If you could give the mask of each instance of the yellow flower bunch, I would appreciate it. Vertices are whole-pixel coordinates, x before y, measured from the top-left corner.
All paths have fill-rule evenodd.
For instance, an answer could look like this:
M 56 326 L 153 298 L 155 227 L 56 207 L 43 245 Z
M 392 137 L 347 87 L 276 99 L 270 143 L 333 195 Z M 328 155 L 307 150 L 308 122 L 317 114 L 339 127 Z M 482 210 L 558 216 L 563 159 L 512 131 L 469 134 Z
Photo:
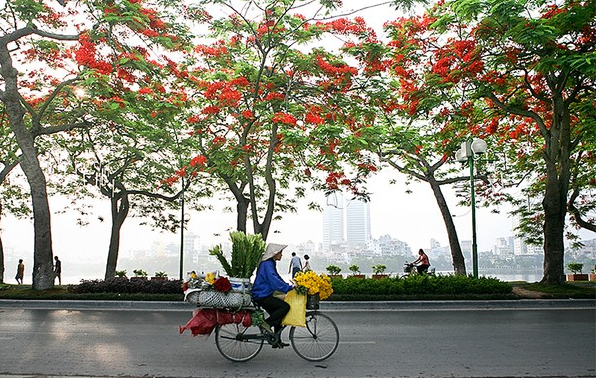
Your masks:
M 216 278 L 215 274 L 210 272 L 206 274 L 205 281 L 206 281 L 211 284 L 213 284 Z
M 319 298 L 323 300 L 329 297 L 333 292 L 331 280 L 326 274 L 322 273 L 318 275 L 313 271 L 308 271 L 306 272 L 299 272 L 295 275 L 294 279 L 299 289 L 302 287 L 308 290 L 308 294 L 313 295 L 319 293 Z

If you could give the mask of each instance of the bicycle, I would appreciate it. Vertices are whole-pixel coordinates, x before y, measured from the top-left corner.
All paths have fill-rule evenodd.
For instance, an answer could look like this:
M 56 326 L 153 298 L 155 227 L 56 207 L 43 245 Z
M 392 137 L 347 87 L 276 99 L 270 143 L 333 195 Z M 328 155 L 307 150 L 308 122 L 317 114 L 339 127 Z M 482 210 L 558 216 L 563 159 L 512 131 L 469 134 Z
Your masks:
M 290 343 L 295 352 L 303 359 L 314 362 L 322 361 L 333 355 L 339 345 L 339 331 L 334 321 L 328 316 L 316 310 L 306 312 L 306 327 L 290 326 L 289 337 Z M 223 325 L 218 325 L 215 329 L 215 340 L 218 351 L 227 359 L 234 362 L 246 362 L 257 356 L 262 349 L 265 342 L 277 348 L 283 348 L 280 342 L 281 335 L 287 326 L 285 326 L 273 334 L 253 325 L 247 327 L 241 324 L 231 323 Z M 263 311 L 256 308 L 248 311 Z
M 406 278 L 413 275 L 423 274 L 428 275 L 435 275 L 435 268 L 428 268 L 422 273 L 418 273 L 418 271 L 415 264 L 405 262 L 403 270 L 404 270 L 404 274 L 401 275 L 400 278 Z

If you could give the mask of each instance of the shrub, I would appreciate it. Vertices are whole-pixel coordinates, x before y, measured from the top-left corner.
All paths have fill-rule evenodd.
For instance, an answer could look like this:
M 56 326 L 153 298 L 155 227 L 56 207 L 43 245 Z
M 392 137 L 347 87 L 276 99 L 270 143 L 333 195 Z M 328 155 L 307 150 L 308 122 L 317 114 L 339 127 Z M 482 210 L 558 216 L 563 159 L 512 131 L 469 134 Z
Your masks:
M 137 280 L 133 281 L 114 279 L 109 280 L 83 280 L 77 285 L 68 285 L 68 291 L 74 293 L 125 293 L 129 294 L 134 293 L 157 294 L 178 294 L 183 293 L 180 280 L 163 281 L 147 280 Z
M 487 294 L 494 295 L 506 295 L 512 293 L 512 287 L 507 283 L 494 278 L 482 277 L 475 279 L 471 276 L 453 275 L 439 275 L 435 276 L 427 275 L 413 275 L 405 278 L 393 278 L 387 277 L 379 280 L 369 279 L 357 279 L 350 277 L 341 280 L 337 279 L 332 280 L 334 295 L 359 295 L 382 296 L 392 295 L 395 296 L 402 295 L 406 296 L 433 295 L 437 296 L 456 295 L 483 295 Z
M 360 273 L 360 269 L 358 265 L 351 265 L 349 268 L 350 271 L 354 274 Z
M 326 269 L 330 275 L 337 275 L 341 272 L 341 268 L 339 266 L 333 265 L 328 265 L 326 268 Z
M 372 267 L 374 274 L 383 274 L 385 271 L 387 267 L 386 266 L 381 264 L 379 264 L 372 266 Z
M 137 270 L 133 270 L 133 272 L 135 275 L 135 277 L 147 277 L 148 275 L 149 274 L 145 271 L 141 269 L 135 269 Z
M 127 271 L 125 270 L 116 270 L 115 272 L 115 276 L 121 278 L 125 278 L 127 274 Z
M 583 267 L 583 263 L 569 263 L 567 266 L 570 271 L 575 274 L 581 274 Z

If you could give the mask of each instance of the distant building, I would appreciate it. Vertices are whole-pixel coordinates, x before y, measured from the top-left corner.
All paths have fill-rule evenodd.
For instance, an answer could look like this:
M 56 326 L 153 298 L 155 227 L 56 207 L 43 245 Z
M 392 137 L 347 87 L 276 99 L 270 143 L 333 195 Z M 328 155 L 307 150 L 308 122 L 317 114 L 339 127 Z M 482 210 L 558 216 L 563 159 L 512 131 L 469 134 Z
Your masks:
M 596 239 L 589 240 L 585 240 L 581 241 L 584 246 L 574 250 L 569 251 L 569 256 L 578 259 L 596 259 Z
M 323 250 L 327 252 L 335 250 L 344 243 L 344 208 L 343 197 L 339 196 L 335 196 L 332 201 L 328 201 L 326 206 L 324 207 L 323 216 Z
M 510 238 L 502 237 L 495 239 L 495 244 L 493 248 L 493 254 L 503 257 L 510 257 L 514 255 L 514 247 L 512 243 L 512 239 Z
M 530 245 L 526 244 L 525 239 L 518 237 L 514 237 L 514 256 L 536 256 L 542 254 L 542 246 Z
M 429 257 L 436 258 L 443 256 L 450 256 L 450 250 L 449 246 L 441 246 L 439 242 L 436 239 L 432 238 L 430 240 L 430 249 L 426 251 L 425 251 Z
M 370 202 L 366 202 L 356 199 L 349 202 L 346 208 L 347 238 L 347 244 L 351 247 L 356 247 L 365 248 L 371 237 Z

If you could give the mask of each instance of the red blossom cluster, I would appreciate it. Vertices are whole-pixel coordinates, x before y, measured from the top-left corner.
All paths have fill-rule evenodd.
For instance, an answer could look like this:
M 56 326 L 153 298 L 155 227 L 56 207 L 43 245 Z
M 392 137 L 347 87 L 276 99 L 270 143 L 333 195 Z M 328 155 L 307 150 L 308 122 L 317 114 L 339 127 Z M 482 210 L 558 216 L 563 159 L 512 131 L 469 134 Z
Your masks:
M 350 185 L 351 181 L 350 180 L 346 178 L 344 174 L 340 172 L 330 172 L 327 177 L 326 180 L 326 184 L 329 190 L 330 189 L 339 189 L 340 184 L 341 185 Z
M 327 74 L 331 76 L 335 76 L 335 77 L 347 75 L 357 75 L 358 71 L 355 67 L 351 67 L 344 63 L 331 64 L 325 60 L 323 56 L 317 56 L 316 61 L 317 65 Z
M 203 155 L 199 155 L 195 157 L 190 161 L 190 166 L 192 167 L 203 166 L 206 164 L 207 160 L 207 158 Z
M 315 124 L 320 125 L 325 123 L 325 120 L 317 114 L 311 111 L 309 111 L 305 116 L 305 122 L 309 124 Z
M 219 57 L 228 53 L 228 49 L 224 43 L 225 42 L 220 40 L 211 46 L 199 45 L 195 47 L 195 52 L 208 56 L 213 57 Z
M 241 112 L 243 118 L 244 117 L 246 119 L 253 119 L 254 117 L 254 115 L 252 111 L 250 110 L 245 110 Z
M 333 31 L 345 35 L 352 34 L 356 34 L 367 33 L 370 37 L 375 38 L 375 33 L 373 29 L 367 27 L 366 23 L 362 17 L 356 17 L 353 21 L 345 18 L 341 18 L 333 20 L 329 22 L 317 22 L 316 25 L 319 28 L 326 31 Z
M 96 58 L 96 48 L 93 42 L 88 34 L 82 34 L 79 38 L 80 45 L 81 45 L 75 54 L 75 59 L 78 64 L 84 66 L 88 67 L 95 70 L 99 73 L 105 75 L 109 75 L 113 71 L 113 67 L 110 63 L 103 61 L 98 61 Z
M 214 106 L 206 106 L 202 111 L 203 114 L 217 114 L 221 111 L 220 107 Z
M 364 171 L 367 172 L 375 172 L 377 171 L 377 167 L 374 165 L 370 163 L 359 163 L 358 166 L 359 169 Z
M 295 117 L 293 115 L 283 112 L 277 112 L 273 115 L 272 120 L 272 122 L 275 123 L 285 124 L 293 126 L 295 126 L 297 121 Z
M 206 83 L 207 89 L 203 92 L 206 99 L 215 101 L 216 104 L 221 107 L 237 107 L 242 97 L 242 95 L 237 88 L 248 85 L 248 81 L 242 77 L 229 82 L 222 81 Z
M 275 100 L 284 101 L 285 99 L 285 95 L 281 93 L 277 92 L 271 92 L 267 94 L 267 95 L 264 99 L 264 101 L 271 101 Z

